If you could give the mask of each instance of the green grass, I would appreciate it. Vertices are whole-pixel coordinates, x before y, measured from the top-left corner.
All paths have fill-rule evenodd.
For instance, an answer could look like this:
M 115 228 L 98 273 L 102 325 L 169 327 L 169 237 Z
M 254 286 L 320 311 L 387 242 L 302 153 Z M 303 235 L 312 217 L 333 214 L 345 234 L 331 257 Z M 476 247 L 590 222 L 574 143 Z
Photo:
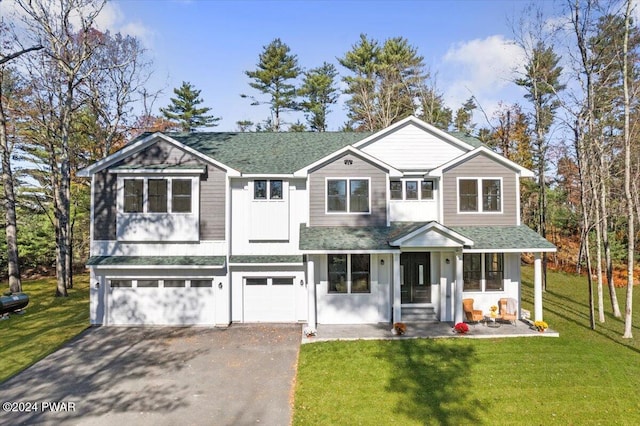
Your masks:
M 464 339 L 429 339 L 378 341 L 326 342 L 303 345 L 300 351 L 294 410 L 294 425 L 353 424 L 369 425 L 390 424 L 414 425 L 431 424 L 449 425 L 468 424 L 629 424 L 640 424 L 640 342 L 640 288 L 634 289 L 634 339 L 622 339 L 624 321 L 607 314 L 605 324 L 598 323 L 596 331 L 590 329 L 586 279 L 566 274 L 549 272 L 548 291 L 544 295 L 544 318 L 554 330 L 560 331 L 560 338 Z M 532 269 L 523 268 L 522 306 L 533 312 Z M 624 312 L 624 292 L 621 288 L 618 297 Z M 608 298 L 605 310 L 610 311 Z
M 29 295 L 30 299 L 24 315 L 11 315 L 9 319 L 0 321 L 0 358 L 2 367 L 0 371 L 0 383 L 51 353 L 89 326 L 89 294 L 88 275 L 74 276 L 74 288 L 69 290 L 69 298 L 54 298 L 56 282 L 54 277 L 31 281 L 23 281 L 23 291 Z M 2 293 L 9 288 L 5 282 L 2 287 Z

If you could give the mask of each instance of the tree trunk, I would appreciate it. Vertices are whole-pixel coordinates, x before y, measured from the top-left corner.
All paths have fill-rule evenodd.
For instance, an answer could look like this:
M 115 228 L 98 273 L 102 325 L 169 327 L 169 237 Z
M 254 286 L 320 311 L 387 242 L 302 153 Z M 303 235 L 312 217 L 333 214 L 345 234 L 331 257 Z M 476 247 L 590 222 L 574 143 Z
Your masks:
M 5 208 L 7 255 L 9 286 L 11 292 L 17 293 L 22 291 L 19 263 L 19 254 L 17 242 L 17 227 L 16 204 L 12 171 L 11 166 L 11 154 L 8 140 L 6 115 L 4 111 L 4 95 L 2 91 L 3 69 L 0 69 L 0 148 L 2 160 L 2 183 L 4 191 L 5 204 Z
M 630 121 L 630 103 L 628 65 L 629 59 L 628 48 L 631 19 L 630 15 L 631 11 L 631 0 L 627 0 L 626 4 L 625 21 L 625 31 L 623 45 L 623 81 L 624 103 L 624 145 L 625 155 L 624 178 L 624 188 L 627 207 L 628 244 L 627 251 L 627 285 L 625 315 L 625 325 L 623 338 L 633 338 L 632 329 L 632 312 L 633 296 L 634 274 L 634 251 L 635 247 L 634 212 L 634 203 L 631 191 L 631 152 Z

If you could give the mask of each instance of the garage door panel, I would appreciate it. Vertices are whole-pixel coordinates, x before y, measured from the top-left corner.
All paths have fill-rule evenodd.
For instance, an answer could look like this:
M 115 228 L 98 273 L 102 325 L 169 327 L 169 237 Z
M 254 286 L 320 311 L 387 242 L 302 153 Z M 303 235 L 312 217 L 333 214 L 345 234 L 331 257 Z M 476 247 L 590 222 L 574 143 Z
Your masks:
M 119 325 L 215 325 L 215 309 L 213 288 L 178 288 L 144 287 L 142 288 L 112 288 L 109 296 L 108 319 L 109 324 Z
M 295 288 L 292 278 L 284 279 L 280 278 L 268 279 L 264 279 L 266 283 L 260 283 L 260 279 L 252 278 L 245 279 L 244 294 L 244 322 L 291 322 L 296 321 Z

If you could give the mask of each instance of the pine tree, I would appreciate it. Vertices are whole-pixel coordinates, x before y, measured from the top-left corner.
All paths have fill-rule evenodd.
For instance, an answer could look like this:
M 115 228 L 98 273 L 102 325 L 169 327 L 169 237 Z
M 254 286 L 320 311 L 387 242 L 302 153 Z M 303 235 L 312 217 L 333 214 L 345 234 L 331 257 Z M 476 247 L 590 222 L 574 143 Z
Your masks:
M 170 98 L 171 104 L 165 108 L 161 108 L 160 110 L 164 117 L 177 123 L 180 129 L 185 132 L 192 132 L 202 127 L 215 127 L 221 118 L 210 115 L 204 115 L 212 109 L 208 107 L 197 108 L 204 101 L 200 97 L 201 91 L 196 89 L 190 82 L 182 82 L 181 86 L 173 90 L 176 97 Z
M 337 89 L 334 84 L 337 73 L 334 65 L 324 62 L 322 66 L 312 69 L 305 73 L 305 77 L 299 93 L 304 99 L 300 105 L 305 114 L 310 128 L 315 131 L 322 132 L 326 131 L 327 127 L 327 116 L 330 111 L 329 106 L 336 103 L 338 96 Z
M 296 110 L 298 107 L 295 101 L 296 97 L 296 88 L 292 81 L 299 77 L 300 71 L 296 55 L 290 53 L 290 48 L 277 37 L 268 45 L 263 47 L 263 51 L 260 55 L 256 71 L 244 71 L 253 81 L 249 83 L 251 87 L 270 97 L 269 101 L 260 101 L 253 97 L 249 98 L 253 99 L 252 105 L 266 104 L 270 106 L 272 117 L 270 130 L 280 131 L 282 123 L 282 112 L 290 110 Z M 242 93 L 241 98 L 249 97 Z
M 454 127 L 456 131 L 466 133 L 471 133 L 476 125 L 472 123 L 473 115 L 473 110 L 477 108 L 473 98 L 469 98 L 456 112 L 454 123 Z

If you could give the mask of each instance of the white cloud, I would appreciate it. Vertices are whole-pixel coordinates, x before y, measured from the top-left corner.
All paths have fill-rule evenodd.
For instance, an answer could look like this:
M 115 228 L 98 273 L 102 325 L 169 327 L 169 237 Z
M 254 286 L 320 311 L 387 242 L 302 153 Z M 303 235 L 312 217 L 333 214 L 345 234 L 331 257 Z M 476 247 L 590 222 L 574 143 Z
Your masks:
M 501 35 L 493 35 L 483 39 L 476 39 L 456 44 L 448 50 L 443 59 L 440 74 L 443 78 L 443 91 L 448 105 L 454 111 L 460 107 L 465 100 L 473 96 L 479 101 L 485 111 L 490 116 L 500 101 L 511 102 L 504 96 L 511 96 L 507 93 L 512 91 L 513 81 L 517 72 L 522 71 L 525 60 L 525 55 L 522 49 L 511 40 L 506 39 Z

